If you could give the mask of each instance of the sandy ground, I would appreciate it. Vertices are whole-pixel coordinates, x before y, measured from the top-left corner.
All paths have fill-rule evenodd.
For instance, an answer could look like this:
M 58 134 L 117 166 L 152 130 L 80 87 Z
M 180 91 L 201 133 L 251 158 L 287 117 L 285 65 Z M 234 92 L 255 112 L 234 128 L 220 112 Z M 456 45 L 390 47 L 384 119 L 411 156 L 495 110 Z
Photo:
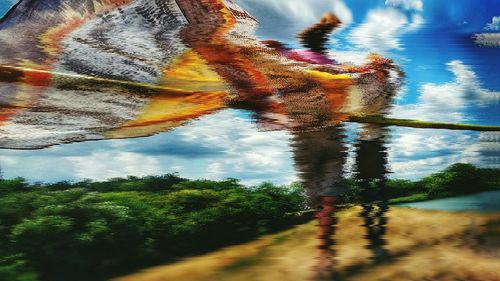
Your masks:
M 366 230 L 362 225 L 364 221 L 358 216 L 360 208 L 353 208 L 338 213 L 338 222 L 335 233 L 332 237 L 335 242 L 329 250 L 320 250 L 318 237 L 319 229 L 315 221 L 241 245 L 231 246 L 209 254 L 180 261 L 176 263 L 151 268 L 126 276 L 114 279 L 118 281 L 251 281 L 284 280 L 288 281 L 319 280 L 453 280 L 475 281 L 500 280 L 500 213 L 455 213 L 397 208 L 392 208 L 387 214 L 387 230 L 385 237 L 387 254 L 380 260 L 373 259 L 373 252 L 366 248 L 368 242 L 364 237 Z

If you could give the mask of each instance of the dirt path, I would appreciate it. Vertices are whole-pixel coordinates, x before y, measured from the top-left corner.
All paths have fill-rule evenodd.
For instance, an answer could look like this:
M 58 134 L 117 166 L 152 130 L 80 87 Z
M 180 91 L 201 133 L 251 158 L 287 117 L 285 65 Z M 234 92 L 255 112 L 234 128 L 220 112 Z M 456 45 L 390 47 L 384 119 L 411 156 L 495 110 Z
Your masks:
M 252 281 L 285 280 L 289 281 L 318 280 L 318 268 L 325 268 L 325 260 L 333 261 L 326 268 L 338 280 L 464 280 L 472 281 L 500 280 L 500 272 L 498 268 L 500 261 L 500 214 L 454 213 L 396 208 L 389 210 L 385 247 L 389 254 L 386 258 L 380 261 L 374 261 L 372 252 L 366 249 L 367 242 L 364 238 L 365 232 L 357 207 L 338 213 L 339 218 L 331 254 L 336 256 L 325 257 L 318 247 L 318 230 L 314 221 L 274 235 L 267 236 L 245 244 L 228 247 L 212 253 L 171 264 L 152 268 L 127 276 L 114 279 L 118 281 L 169 281 L 173 280 L 192 281 Z

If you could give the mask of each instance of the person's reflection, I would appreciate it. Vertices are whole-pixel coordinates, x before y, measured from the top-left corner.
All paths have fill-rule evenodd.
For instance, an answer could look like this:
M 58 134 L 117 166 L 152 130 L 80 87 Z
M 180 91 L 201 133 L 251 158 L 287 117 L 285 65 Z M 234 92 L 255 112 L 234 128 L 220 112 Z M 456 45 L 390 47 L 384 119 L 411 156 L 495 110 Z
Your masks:
M 387 154 L 385 144 L 385 139 L 387 135 L 387 128 L 376 125 L 362 125 L 356 144 L 356 155 L 355 178 L 361 189 L 361 200 L 362 210 L 360 214 L 364 221 L 363 225 L 366 230 L 367 249 L 371 250 L 373 255 L 373 260 L 377 262 L 386 258 L 388 254 L 385 248 L 385 239 L 387 219 L 385 215 L 388 210 L 388 206 L 386 186 L 387 164 Z
M 316 275 L 313 280 L 327 280 L 332 278 L 335 260 L 334 241 L 335 228 L 337 220 L 334 216 L 340 196 L 344 193 L 345 189 L 342 176 L 346 157 L 346 148 L 343 142 L 343 128 L 339 126 L 337 127 L 332 127 L 310 132 L 296 132 L 294 135 L 294 158 L 296 166 L 305 187 L 311 207 L 319 210 L 317 214 L 319 232 L 318 237 L 319 242 L 316 266 L 314 269 Z

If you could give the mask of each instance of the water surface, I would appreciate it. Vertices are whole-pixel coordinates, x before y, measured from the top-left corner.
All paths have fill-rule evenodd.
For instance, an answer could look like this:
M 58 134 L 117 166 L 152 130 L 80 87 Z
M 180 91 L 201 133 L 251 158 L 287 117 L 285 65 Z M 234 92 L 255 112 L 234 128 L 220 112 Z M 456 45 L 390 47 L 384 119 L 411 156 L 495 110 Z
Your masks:
M 420 202 L 400 204 L 400 206 L 428 210 L 458 211 L 468 211 L 491 212 L 496 212 L 500 211 L 500 191 L 493 191 L 491 192 L 485 192 L 477 194 L 443 199 L 432 200 Z

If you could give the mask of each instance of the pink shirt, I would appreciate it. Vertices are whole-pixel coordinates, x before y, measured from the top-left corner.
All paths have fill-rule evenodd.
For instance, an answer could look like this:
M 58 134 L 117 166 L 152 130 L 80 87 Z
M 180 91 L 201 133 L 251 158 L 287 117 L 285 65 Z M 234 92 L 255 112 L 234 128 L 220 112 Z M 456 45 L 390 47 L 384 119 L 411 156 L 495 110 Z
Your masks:
M 315 52 L 308 50 L 284 50 L 283 52 L 286 57 L 294 60 L 316 64 L 336 64 L 336 61 L 329 58 L 323 54 Z

